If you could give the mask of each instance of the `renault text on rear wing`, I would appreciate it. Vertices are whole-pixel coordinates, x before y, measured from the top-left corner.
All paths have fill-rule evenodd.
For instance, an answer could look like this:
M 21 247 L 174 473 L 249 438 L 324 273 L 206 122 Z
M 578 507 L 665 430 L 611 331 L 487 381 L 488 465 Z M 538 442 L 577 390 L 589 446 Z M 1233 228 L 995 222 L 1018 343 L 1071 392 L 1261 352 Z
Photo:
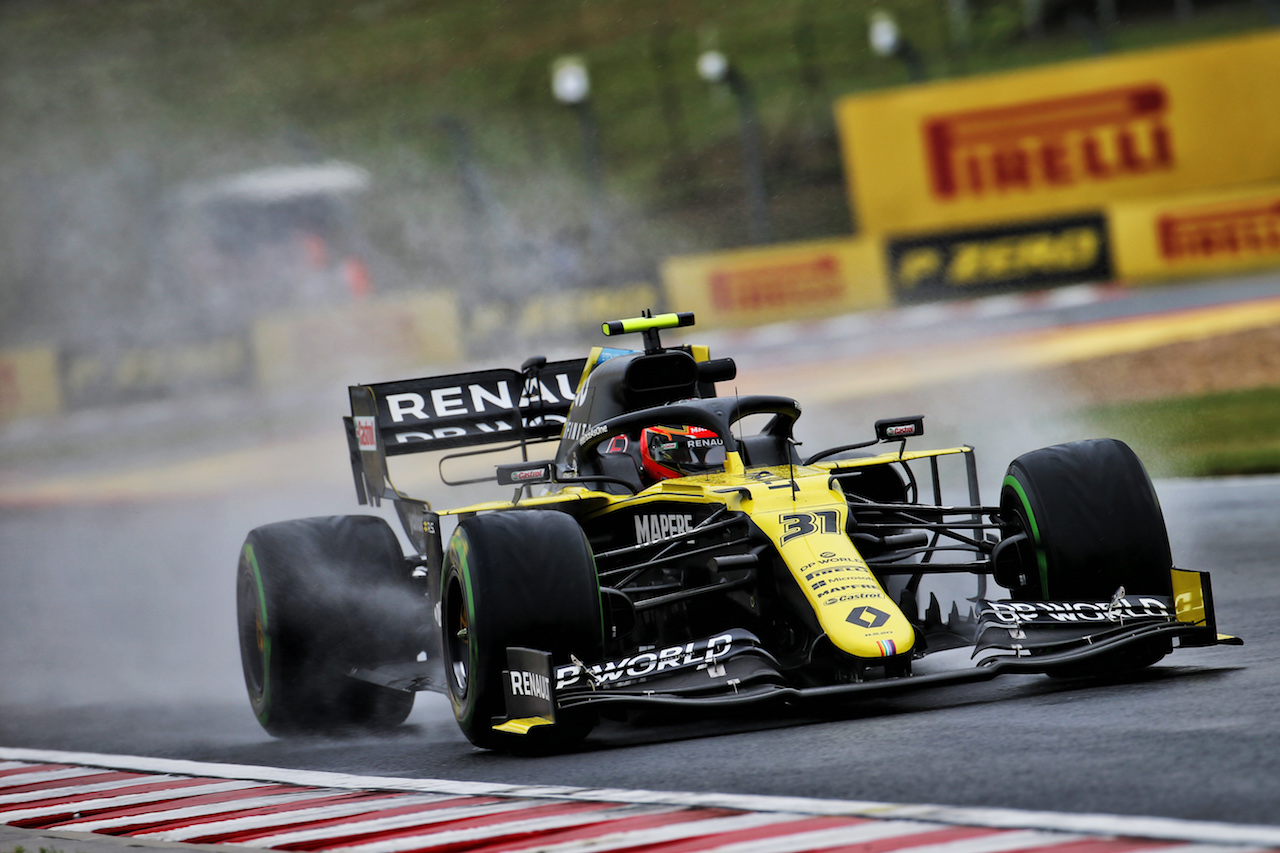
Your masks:
M 553 440 L 560 435 L 587 360 L 581 358 L 554 362 L 534 362 L 524 371 L 496 369 L 368 385 L 349 386 L 351 416 L 348 420 L 348 437 L 359 491 L 375 499 L 383 494 L 386 457 L 432 450 L 444 450 L 506 442 Z

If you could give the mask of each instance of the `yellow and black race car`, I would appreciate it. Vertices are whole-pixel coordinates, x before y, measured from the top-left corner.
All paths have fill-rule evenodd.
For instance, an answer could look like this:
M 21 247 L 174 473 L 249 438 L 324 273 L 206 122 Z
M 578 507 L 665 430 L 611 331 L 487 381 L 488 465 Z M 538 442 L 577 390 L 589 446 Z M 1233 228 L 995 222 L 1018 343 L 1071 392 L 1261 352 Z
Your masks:
M 1149 477 L 1130 447 L 1112 438 L 1062 444 L 1021 455 L 1009 466 L 997 506 L 981 505 L 972 447 L 907 450 L 923 432 L 922 416 L 878 420 L 871 439 L 802 456 L 793 432 L 801 407 L 786 396 L 717 396 L 716 385 L 736 377 L 735 363 L 696 346 L 663 347 L 658 330 L 693 324 L 692 314 L 646 316 L 603 324 L 605 335 L 640 334 L 642 350 L 595 348 L 585 360 L 528 359 L 520 370 L 488 370 L 350 388 L 351 415 L 344 419 L 360 503 L 392 502 L 415 553 L 407 557 L 384 519 L 362 515 L 292 520 L 256 528 L 243 545 L 238 572 L 239 634 L 246 685 L 258 720 L 273 735 L 397 725 L 407 717 L 417 689 L 447 692 L 463 734 L 481 748 L 560 749 L 582 739 L 598 721 L 639 709 L 731 709 L 763 703 L 793 704 L 846 701 L 870 694 L 979 681 L 1007 672 L 1083 677 L 1145 667 L 1179 647 L 1239 641 L 1217 633 L 1208 574 L 1174 568 L 1162 513 Z M 483 480 L 515 489 L 513 499 L 441 511 L 396 490 L 388 474 L 388 458 L 426 451 L 445 452 L 441 463 L 498 450 L 521 455 Z M 921 579 L 937 573 L 969 575 L 978 593 L 944 617 L 936 598 L 921 603 Z M 554 442 L 555 458 L 531 462 L 529 448 Z M 925 660 L 939 651 L 962 665 L 939 669 Z M 966 493 L 960 503 L 944 502 L 944 483 Z M 457 520 L 446 540 L 441 534 L 444 516 Z

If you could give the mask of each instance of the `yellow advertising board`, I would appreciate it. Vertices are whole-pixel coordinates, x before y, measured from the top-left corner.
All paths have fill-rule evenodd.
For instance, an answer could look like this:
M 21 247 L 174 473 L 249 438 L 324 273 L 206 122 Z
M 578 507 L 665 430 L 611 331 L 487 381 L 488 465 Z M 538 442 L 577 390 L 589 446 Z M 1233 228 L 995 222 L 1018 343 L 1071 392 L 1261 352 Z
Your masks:
M 1280 34 L 1270 33 L 905 88 L 841 99 L 836 106 L 847 178 L 860 227 L 870 231 L 895 232 L 1100 210 L 1111 199 L 1183 193 L 1280 179 L 1280 47 Z
M 62 409 L 62 397 L 59 380 L 57 351 L 50 347 L 30 347 L 0 351 L 0 423 L 21 418 L 56 414 Z
M 212 339 L 143 346 L 119 346 L 106 349 L 85 349 L 71 345 L 63 346 L 59 363 L 64 406 L 70 410 L 91 406 L 152 399 L 216 388 L 234 387 L 248 384 L 252 377 L 252 356 L 246 335 L 238 335 Z
M 1138 280 L 1239 271 L 1280 265 L 1280 182 L 1232 191 L 1116 202 L 1108 211 L 1115 264 L 1121 278 Z
M 669 310 L 695 312 L 700 326 L 717 327 L 752 325 L 785 320 L 824 317 L 835 313 L 883 307 L 891 301 L 884 271 L 881 242 L 877 239 L 859 238 L 798 243 L 709 254 L 671 257 L 663 264 L 663 281 Z
M 483 303 L 472 308 L 468 315 L 467 336 L 474 340 L 563 340 L 578 335 L 597 335 L 602 320 L 633 315 L 642 309 L 658 307 L 658 288 L 651 282 L 631 282 L 622 285 L 578 290 L 570 290 L 536 296 L 524 301 L 505 305 L 494 302 Z
M 265 387 L 321 381 L 328 382 L 339 376 L 349 381 L 368 381 L 365 377 L 425 365 L 451 364 L 458 360 L 460 327 L 458 307 L 453 296 L 441 293 L 386 296 L 346 306 L 301 314 L 292 312 L 266 317 L 254 323 L 253 335 L 258 384 Z

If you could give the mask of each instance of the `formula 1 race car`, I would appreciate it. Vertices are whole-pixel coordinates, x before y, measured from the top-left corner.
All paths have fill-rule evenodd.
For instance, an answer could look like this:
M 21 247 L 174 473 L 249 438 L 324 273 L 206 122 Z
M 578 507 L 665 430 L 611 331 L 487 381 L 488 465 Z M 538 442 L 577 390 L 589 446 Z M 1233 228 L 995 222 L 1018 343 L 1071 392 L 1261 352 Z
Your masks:
M 640 334 L 643 350 L 595 347 L 585 360 L 526 360 L 521 370 L 493 369 L 350 388 L 351 415 L 344 419 L 359 503 L 392 502 L 415 553 L 407 557 L 384 519 L 363 515 L 288 520 L 253 529 L 240 552 L 237 595 L 242 664 L 252 707 L 265 730 L 278 736 L 398 725 L 407 717 L 418 689 L 448 693 L 461 732 L 480 748 L 535 751 L 565 748 L 585 737 L 597 722 L 648 709 L 721 711 L 768 703 L 796 706 L 989 679 L 1005 672 L 1084 678 L 1145 667 L 1179 647 L 1240 642 L 1217 632 L 1208 574 L 1174 568 L 1162 512 L 1145 468 L 1127 445 L 1113 438 L 1074 442 L 1028 452 L 1011 462 L 996 506 L 981 505 L 972 447 L 907 450 L 924 429 L 921 415 L 877 420 L 872 438 L 801 456 L 793 432 L 801 407 L 786 396 L 717 396 L 716 385 L 736 377 L 736 365 L 697 346 L 663 347 L 658 331 L 693 324 L 692 314 L 646 315 L 603 324 L 605 335 Z M 393 487 L 387 460 L 424 451 L 445 452 L 438 465 L 446 484 L 489 482 L 515 489 L 511 499 L 439 511 Z M 922 603 L 922 579 L 945 573 L 971 576 L 977 593 L 944 615 L 936 595 Z M 479 453 L 518 455 L 477 479 L 445 475 L 445 465 L 475 468 Z M 555 442 L 555 458 L 530 461 L 529 448 Z M 943 502 L 944 484 L 967 494 L 959 504 Z M 446 539 L 441 530 L 446 516 L 456 521 Z M 961 663 L 938 669 L 932 657 Z

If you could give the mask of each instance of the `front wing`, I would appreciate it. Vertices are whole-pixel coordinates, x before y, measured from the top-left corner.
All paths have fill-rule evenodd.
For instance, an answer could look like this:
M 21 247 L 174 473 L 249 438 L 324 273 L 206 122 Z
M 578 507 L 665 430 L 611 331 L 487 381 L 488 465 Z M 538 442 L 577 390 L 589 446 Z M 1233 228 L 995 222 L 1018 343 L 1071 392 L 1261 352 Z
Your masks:
M 929 688 L 983 682 L 1005 674 L 1087 675 L 1102 671 L 1119 656 L 1162 645 L 1168 650 L 1176 638 L 1180 647 L 1241 643 L 1239 639 L 1216 633 L 1208 574 L 1175 569 L 1174 596 L 1124 596 L 1122 591 L 1109 602 L 979 602 L 970 665 L 947 671 L 813 686 L 794 685 L 756 637 L 746 630 L 732 630 L 699 640 L 598 663 L 553 666 L 550 654 L 527 648 L 508 648 L 508 669 L 503 672 L 507 717 L 494 723 L 497 730 L 522 734 L 538 726 L 554 724 L 558 713 L 585 707 L 726 710 L 769 704 L 802 707 L 873 695 L 882 696 Z

